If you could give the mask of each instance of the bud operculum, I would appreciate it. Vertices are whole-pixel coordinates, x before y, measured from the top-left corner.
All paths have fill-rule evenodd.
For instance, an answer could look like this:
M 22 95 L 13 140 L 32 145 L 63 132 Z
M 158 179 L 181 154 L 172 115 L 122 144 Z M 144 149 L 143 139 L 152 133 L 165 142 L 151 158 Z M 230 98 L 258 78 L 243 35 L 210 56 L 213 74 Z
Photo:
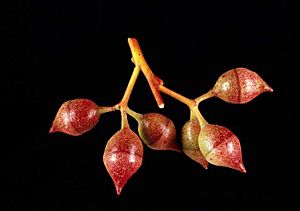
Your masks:
M 209 124 L 202 128 L 201 130 L 198 141 L 200 149 L 205 158 L 208 162 L 217 166 L 221 166 L 231 168 L 240 171 L 244 173 L 247 172 L 243 164 L 241 148 L 239 140 L 232 132 L 223 126 Z
M 116 189 L 117 194 L 120 195 L 123 188 L 127 182 L 132 176 L 140 167 L 142 165 L 143 153 L 143 145 L 141 141 L 137 135 L 128 127 L 124 127 L 124 128 L 120 130 L 111 137 L 107 143 L 103 156 L 103 161 L 107 170 L 113 181 Z

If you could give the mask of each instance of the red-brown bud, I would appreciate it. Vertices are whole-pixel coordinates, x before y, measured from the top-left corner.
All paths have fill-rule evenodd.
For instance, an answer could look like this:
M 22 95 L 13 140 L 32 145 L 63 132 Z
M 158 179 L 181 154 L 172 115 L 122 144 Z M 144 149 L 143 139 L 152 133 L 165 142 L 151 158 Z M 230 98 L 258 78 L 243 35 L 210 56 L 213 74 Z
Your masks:
M 103 161 L 107 170 L 113 181 L 116 189 L 117 194 L 120 195 L 122 189 L 125 185 L 131 176 L 139 169 L 142 164 L 143 152 L 143 145 L 139 137 L 129 128 L 125 127 L 117 132 L 111 137 L 107 143 L 103 156 Z
M 193 160 L 197 162 L 202 165 L 205 169 L 207 169 L 208 163 L 202 154 L 199 148 L 198 142 L 198 138 L 200 133 L 201 128 L 197 119 L 198 118 L 193 118 L 195 119 L 191 119 L 185 123 L 183 127 L 181 132 L 182 142 L 182 149 L 185 154 Z
M 237 104 L 243 104 L 249 102 L 260 94 L 264 92 L 272 92 L 273 90 L 258 74 L 248 69 L 244 68 L 236 68 L 228 71 L 221 75 L 218 79 L 212 91 L 213 91 L 214 95 L 223 100 L 230 103 Z
M 157 113 L 148 113 L 146 114 L 142 114 L 138 120 L 138 131 L 141 138 L 146 145 L 152 149 L 157 150 L 172 150 L 180 152 L 180 147 L 176 141 L 176 129 L 174 124 L 172 120 L 161 114 Z
M 244 173 L 247 172 L 243 164 L 241 148 L 239 140 L 231 131 L 226 128 L 222 126 L 216 125 L 208 124 L 203 128 L 202 128 L 198 139 L 199 147 L 206 160 L 210 163 L 215 165 L 220 166 L 231 168 L 240 171 Z
M 92 129 L 97 123 L 99 121 L 100 113 L 98 110 L 98 106 L 92 101 L 87 99 L 77 99 L 73 100 L 70 100 L 63 103 L 59 109 L 53 122 L 49 133 L 62 132 L 70 135 L 77 136 L 82 134 Z

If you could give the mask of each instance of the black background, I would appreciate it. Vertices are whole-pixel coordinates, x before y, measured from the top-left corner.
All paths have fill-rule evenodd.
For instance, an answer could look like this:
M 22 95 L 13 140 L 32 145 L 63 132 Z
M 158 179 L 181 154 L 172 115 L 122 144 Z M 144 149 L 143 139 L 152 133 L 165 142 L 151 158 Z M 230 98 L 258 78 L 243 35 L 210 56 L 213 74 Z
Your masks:
M 39 1 L 11 1 L 3 7 L 5 11 L 1 13 L 1 67 L 0 71 L 1 101 L 1 169 L 0 210 L 201 210 L 247 210 L 270 209 L 282 206 L 287 208 L 297 205 L 295 199 L 298 195 L 296 170 L 299 166 L 297 143 L 299 139 L 299 113 L 297 105 L 297 78 L 299 54 L 299 22 L 296 17 L 296 7 L 289 1 L 280 0 L 270 1 L 160 1 L 43 0 Z M 73 137 L 58 133 L 49 135 L 48 131 L 60 105 L 67 100 L 78 98 L 89 98 L 99 105 L 108 106 L 116 104 L 121 99 L 134 66 L 130 61 L 131 55 L 127 41 L 128 36 L 137 38 L 149 65 L 156 75 L 163 79 L 166 86 L 190 98 L 196 97 L 208 91 L 223 72 L 236 67 L 246 67 L 256 72 L 274 89 L 274 93 L 264 93 L 245 105 L 231 105 L 215 98 L 202 102 L 199 107 L 208 122 L 225 126 L 234 132 L 239 138 L 241 143 L 246 174 L 226 168 L 209 165 L 207 171 L 183 154 L 169 151 L 153 151 L 145 146 L 144 151 L 143 165 L 124 187 L 121 196 L 116 195 L 113 183 L 106 170 L 102 161 L 103 150 L 107 141 L 120 127 L 119 112 L 104 114 L 93 130 L 79 137 Z M 180 129 L 190 116 L 187 107 L 164 94 L 165 108 L 161 110 L 156 105 L 146 80 L 141 73 L 130 99 L 129 106 L 139 113 L 160 112 L 173 120 L 177 129 L 179 142 Z M 136 131 L 138 125 L 130 118 L 131 128 Z

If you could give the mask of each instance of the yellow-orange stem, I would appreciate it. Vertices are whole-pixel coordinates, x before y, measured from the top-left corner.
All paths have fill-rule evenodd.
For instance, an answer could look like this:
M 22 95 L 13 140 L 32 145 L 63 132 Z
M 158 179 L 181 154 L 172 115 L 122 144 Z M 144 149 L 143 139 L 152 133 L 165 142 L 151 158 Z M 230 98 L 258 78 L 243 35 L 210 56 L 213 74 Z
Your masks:
M 150 86 L 152 92 L 157 103 L 159 108 L 163 108 L 164 107 L 164 103 L 159 91 L 159 86 L 163 84 L 163 81 L 154 75 L 147 63 L 143 55 L 137 39 L 133 38 L 128 38 L 128 43 L 130 47 L 131 52 L 133 57 L 133 62 L 134 62 L 136 66 L 140 66 L 140 67 L 148 82 Z
M 199 105 L 199 103 L 209 98 L 214 97 L 214 94 L 212 90 L 211 90 L 206 93 L 200 96 L 195 99 L 197 105 Z
M 101 115 L 102 114 L 110 112 L 117 110 L 117 107 L 115 106 L 100 106 L 98 107 L 98 111 Z
M 121 111 L 121 129 L 126 128 L 124 127 L 129 127 L 129 125 L 127 117 L 127 113 L 121 108 L 120 113 Z
M 120 109 L 121 115 L 121 128 L 128 127 L 129 127 L 126 110 L 128 106 L 128 102 L 133 89 L 136 82 L 138 76 L 140 72 L 140 68 L 137 64 L 134 69 L 125 91 L 122 99 L 119 104 L 113 107 L 119 109 Z
M 204 118 L 199 110 L 197 106 L 195 107 L 191 110 L 197 118 L 199 122 L 201 128 L 204 128 L 208 123 Z
M 183 103 L 187 105 L 191 111 L 190 118 L 195 118 L 195 116 L 198 120 L 201 128 L 202 128 L 207 124 L 208 124 L 204 117 L 202 115 L 198 108 L 198 105 L 195 100 L 190 99 L 162 85 L 159 88 L 160 91 L 166 94 Z M 204 95 L 203 96 L 204 98 Z
M 166 87 L 162 85 L 160 85 L 159 88 L 160 91 L 168 95 L 185 104 L 191 109 L 196 106 L 196 105 L 195 101 L 184 96 Z
M 136 81 L 139 73 L 140 72 L 140 68 L 137 64 L 134 69 L 130 79 L 129 81 L 126 89 L 122 99 L 120 103 L 120 106 L 123 107 L 127 107 L 129 99 L 131 94 Z
M 139 122 L 140 118 L 142 118 L 142 114 L 136 112 L 132 110 L 128 107 L 126 110 L 127 114 L 128 114 L 133 117 L 137 122 L 138 120 Z

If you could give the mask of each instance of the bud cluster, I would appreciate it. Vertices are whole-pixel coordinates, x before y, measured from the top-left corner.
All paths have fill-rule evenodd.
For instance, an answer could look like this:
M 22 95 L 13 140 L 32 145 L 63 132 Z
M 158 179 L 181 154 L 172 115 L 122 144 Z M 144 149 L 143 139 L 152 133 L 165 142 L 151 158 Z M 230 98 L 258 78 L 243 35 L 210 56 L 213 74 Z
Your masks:
M 94 128 L 102 114 L 118 110 L 121 112 L 121 127 L 107 142 L 102 158 L 105 166 L 114 183 L 118 196 L 127 182 L 142 165 L 144 145 L 154 150 L 171 150 L 177 152 L 181 152 L 207 169 L 209 164 L 226 167 L 246 173 L 242 158 L 242 154 L 240 142 L 236 135 L 224 126 L 208 123 L 199 111 L 198 107 L 199 103 L 212 97 L 216 97 L 226 102 L 234 104 L 244 104 L 252 100 L 264 92 L 273 92 L 272 88 L 266 84 L 260 76 L 253 71 L 246 68 L 237 68 L 229 70 L 220 76 L 213 87 L 206 93 L 194 99 L 187 98 L 165 87 L 160 79 L 153 74 L 142 55 L 140 48 L 136 39 L 130 37 L 128 40 L 132 53 L 135 67 L 127 88 L 121 101 L 113 106 L 103 107 L 88 99 L 76 99 L 67 101 L 62 104 L 57 113 L 50 129 L 49 133 L 60 132 L 70 135 L 77 136 L 84 134 Z M 159 93 L 162 92 L 187 105 L 190 110 L 190 118 L 183 126 L 181 130 L 180 139 L 177 138 L 175 125 L 171 119 L 159 113 L 152 112 L 144 114 L 138 113 L 128 108 L 128 101 L 138 75 L 142 71 L 146 77 L 155 98 L 160 108 L 164 107 L 163 101 Z M 137 134 L 130 127 L 127 118 L 127 114 L 134 118 L 138 122 Z

